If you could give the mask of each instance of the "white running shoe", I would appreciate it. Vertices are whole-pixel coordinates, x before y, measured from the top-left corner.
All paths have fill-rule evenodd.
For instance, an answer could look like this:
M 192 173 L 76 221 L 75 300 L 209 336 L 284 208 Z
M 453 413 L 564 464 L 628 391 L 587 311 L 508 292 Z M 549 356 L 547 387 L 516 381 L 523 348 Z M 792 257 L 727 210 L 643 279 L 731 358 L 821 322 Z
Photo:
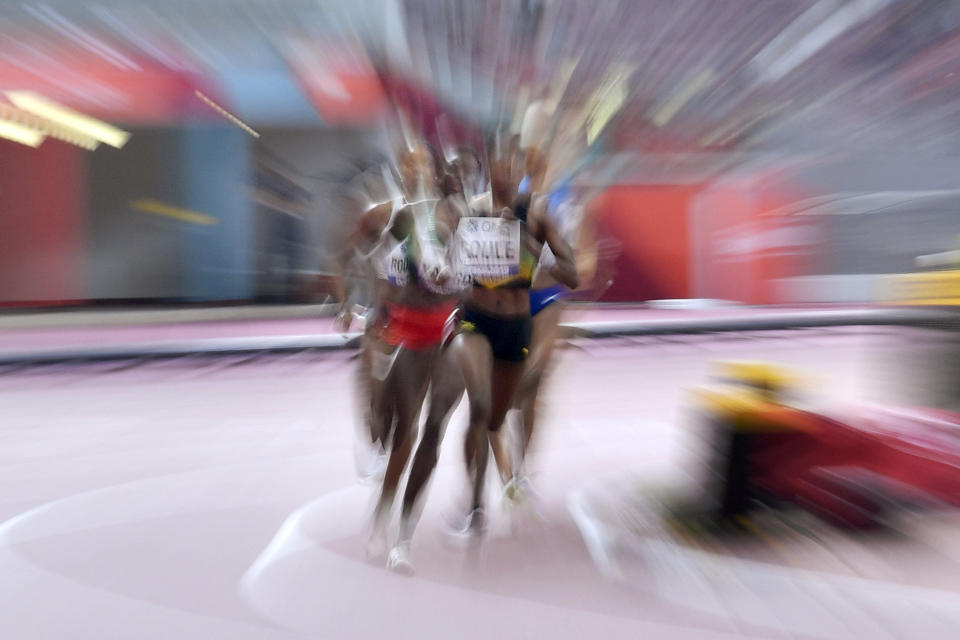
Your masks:
M 533 513 L 537 519 L 543 520 L 543 516 L 538 504 L 538 497 L 529 480 L 526 476 L 516 475 L 509 480 L 504 486 L 502 504 L 505 510 L 512 515 L 517 515 L 521 511 L 528 511 Z
M 462 522 L 459 526 L 449 523 L 446 532 L 447 539 L 456 546 L 460 548 L 464 548 L 470 546 L 481 539 L 486 531 L 486 522 L 485 515 L 482 508 L 478 508 L 471 511 Z
M 409 558 L 410 552 L 408 543 L 399 543 L 391 549 L 387 561 L 387 568 L 391 571 L 406 576 L 412 576 L 414 572 L 414 568 Z
M 519 476 L 512 476 L 503 487 L 503 497 L 505 501 L 517 505 L 525 501 L 526 496 L 524 491 L 525 487 L 525 480 Z
M 363 482 L 381 480 L 385 473 L 389 457 L 387 453 L 377 444 L 364 442 L 361 438 L 357 438 L 354 445 L 355 463 L 356 470 L 358 475 Z

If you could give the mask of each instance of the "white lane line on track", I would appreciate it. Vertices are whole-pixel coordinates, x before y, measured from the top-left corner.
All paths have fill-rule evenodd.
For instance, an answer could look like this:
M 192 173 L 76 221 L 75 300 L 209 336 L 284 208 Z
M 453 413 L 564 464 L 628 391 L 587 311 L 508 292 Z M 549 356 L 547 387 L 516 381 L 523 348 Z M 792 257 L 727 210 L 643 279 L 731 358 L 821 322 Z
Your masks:
M 13 516 L 0 525 L 0 595 L 9 609 L 0 606 L 0 631 L 7 637 L 51 638 L 76 637 L 197 638 L 268 639 L 289 636 L 285 633 L 257 622 L 227 617 L 214 612 L 196 611 L 100 586 L 97 581 L 87 581 L 38 564 L 19 548 L 21 544 L 144 520 L 211 508 L 211 484 L 236 490 L 217 495 L 230 496 L 228 500 L 217 500 L 217 507 L 256 504 L 263 496 L 245 489 L 237 473 L 245 470 L 245 478 L 258 477 L 252 471 L 259 467 L 262 472 L 272 473 L 281 462 L 288 471 L 296 462 L 288 458 L 281 461 L 268 460 L 260 465 L 246 464 L 180 472 L 94 489 L 48 502 Z M 301 467 L 306 469 L 317 464 L 317 456 L 300 456 Z M 182 486 L 201 487 L 199 491 L 182 493 Z M 198 538 L 198 544 L 210 544 L 211 540 Z
M 727 631 L 692 625 L 687 621 L 671 624 L 501 594 L 466 582 L 458 583 L 415 576 L 411 578 L 394 575 L 385 569 L 326 548 L 326 543 L 357 533 L 357 500 L 350 495 L 359 489 L 345 489 L 325 494 L 294 512 L 241 579 L 241 593 L 250 606 L 275 623 L 303 633 L 349 637 L 367 637 L 402 628 L 404 637 L 443 637 L 474 638 L 551 637 L 560 639 L 591 636 L 615 638 L 655 637 L 660 638 L 732 638 Z M 352 615 L 336 620 L 331 611 L 363 611 L 373 598 L 376 603 L 376 616 Z M 474 619 L 477 611 L 497 611 L 477 624 L 463 624 Z M 329 576 L 338 575 L 335 585 Z

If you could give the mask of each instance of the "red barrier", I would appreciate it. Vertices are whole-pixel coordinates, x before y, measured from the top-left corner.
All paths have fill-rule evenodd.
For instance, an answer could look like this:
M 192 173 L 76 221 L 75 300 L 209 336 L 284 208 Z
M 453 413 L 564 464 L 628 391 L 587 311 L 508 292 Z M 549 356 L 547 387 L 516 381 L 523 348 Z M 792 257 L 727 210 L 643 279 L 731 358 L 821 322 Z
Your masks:
M 84 297 L 83 284 L 84 229 L 86 212 L 85 151 L 78 147 L 48 139 L 37 150 L 0 139 L 0 274 L 0 305 L 67 304 Z
M 615 238 L 620 246 L 620 253 L 615 263 L 616 274 L 612 284 L 602 297 L 603 301 L 640 301 L 654 299 L 681 298 L 690 296 L 690 251 L 688 225 L 688 209 L 691 200 L 700 189 L 701 185 L 617 185 L 606 190 L 594 204 L 599 235 Z
M 773 304 L 787 302 L 783 297 L 777 281 L 783 278 L 808 274 L 811 270 L 811 249 L 817 242 L 818 229 L 816 217 L 793 214 L 789 206 L 803 198 L 781 173 L 771 171 L 734 180 L 726 180 L 709 185 L 696 196 L 691 207 L 691 221 L 693 252 L 693 297 L 729 300 L 751 304 Z

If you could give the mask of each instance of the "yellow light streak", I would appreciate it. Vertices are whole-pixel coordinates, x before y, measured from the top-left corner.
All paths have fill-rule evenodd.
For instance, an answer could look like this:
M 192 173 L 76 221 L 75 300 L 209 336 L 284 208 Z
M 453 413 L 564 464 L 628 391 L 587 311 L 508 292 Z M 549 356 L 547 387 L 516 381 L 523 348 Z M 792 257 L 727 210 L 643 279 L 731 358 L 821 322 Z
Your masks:
M 215 217 L 210 215 L 173 206 L 156 200 L 148 199 L 135 200 L 130 202 L 130 206 L 137 210 L 144 212 L 167 217 L 203 226 L 210 226 L 218 224 L 219 220 Z

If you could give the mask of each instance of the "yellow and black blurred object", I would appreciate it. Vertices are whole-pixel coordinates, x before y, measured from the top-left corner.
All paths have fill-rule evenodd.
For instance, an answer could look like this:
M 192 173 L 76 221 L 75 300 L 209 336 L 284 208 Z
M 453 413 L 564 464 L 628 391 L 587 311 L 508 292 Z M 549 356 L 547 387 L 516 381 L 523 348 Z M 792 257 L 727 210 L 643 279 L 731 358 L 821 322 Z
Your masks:
M 715 522 L 735 522 L 748 515 L 754 502 L 763 494 L 753 483 L 754 459 L 758 446 L 768 438 L 791 434 L 811 434 L 817 430 L 817 421 L 813 415 L 789 404 L 801 385 L 801 376 L 783 367 L 763 362 L 730 361 L 718 363 L 714 383 L 694 389 L 694 407 L 707 431 L 703 434 L 711 446 L 701 486 L 704 500 L 700 505 L 701 514 Z
M 761 432 L 804 431 L 810 428 L 810 421 L 802 419 L 806 414 L 790 406 L 787 402 L 800 386 L 802 378 L 795 373 L 777 365 L 762 362 L 728 361 L 717 364 L 717 383 L 694 389 L 695 403 L 699 410 L 722 421 L 736 431 L 754 433 Z

